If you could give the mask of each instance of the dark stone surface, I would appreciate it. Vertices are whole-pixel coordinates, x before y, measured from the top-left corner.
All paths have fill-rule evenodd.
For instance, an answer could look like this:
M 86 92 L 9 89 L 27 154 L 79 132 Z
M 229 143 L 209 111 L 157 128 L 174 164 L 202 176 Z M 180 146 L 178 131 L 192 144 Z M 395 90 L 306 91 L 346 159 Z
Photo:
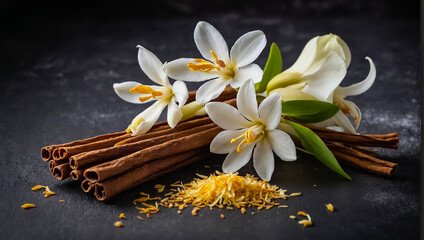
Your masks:
M 267 48 L 257 61 L 263 67 L 270 42 L 276 42 L 282 49 L 284 68 L 290 67 L 308 39 L 331 32 L 339 35 L 351 46 L 352 62 L 343 86 L 361 80 L 369 73 L 365 56 L 372 56 L 377 68 L 377 80 L 370 91 L 353 99 L 363 111 L 362 133 L 378 133 L 399 132 L 401 145 L 398 150 L 377 150 L 380 157 L 400 163 L 394 178 L 378 176 L 346 168 L 353 181 L 347 181 L 334 174 L 313 158 L 300 153 L 297 162 L 288 163 L 277 160 L 272 183 L 292 192 L 302 191 L 304 196 L 287 200 L 289 208 L 275 209 L 258 213 L 241 215 L 239 211 L 221 210 L 201 210 L 196 218 L 186 210 L 179 216 L 174 209 L 163 209 L 151 219 L 140 221 L 136 218 L 137 212 L 132 203 L 140 191 L 154 193 L 154 183 L 169 184 L 178 180 L 190 181 L 196 173 L 207 174 L 220 168 L 224 157 L 218 156 L 130 190 L 105 203 L 99 202 L 92 196 L 82 192 L 78 184 L 69 180 L 60 182 L 50 176 L 47 164 L 40 159 L 39 153 L 42 146 L 65 142 L 123 129 L 144 108 L 123 102 L 114 93 L 111 84 L 128 80 L 149 82 L 138 66 L 136 45 L 140 44 L 157 54 L 163 62 L 179 57 L 200 56 L 192 39 L 192 32 L 198 19 L 132 20 L 109 22 L 31 23 L 0 39 L 2 53 L 0 73 L 0 131 L 2 135 L 0 151 L 0 180 L 2 195 L 0 202 L 0 236 L 4 239 L 189 239 L 205 238 L 210 239 L 285 239 L 415 239 L 419 238 L 420 206 L 419 188 L 420 174 L 420 122 L 421 88 L 419 61 L 419 26 L 417 21 L 364 18 L 301 19 L 283 18 L 241 18 L 237 14 L 205 18 L 219 29 L 231 46 L 240 35 L 250 30 L 262 29 L 268 37 Z M 313 217 L 314 227 L 304 228 L 288 217 L 300 210 L 308 212 Z M 58 195 L 46 198 L 39 192 L 32 192 L 30 188 L 38 184 L 47 185 Z M 121 212 L 126 213 L 125 229 L 112 227 Z M 26 202 L 35 203 L 37 208 L 23 211 L 20 206 Z M 255 172 L 250 163 L 239 172 L 243 174 Z M 336 213 L 326 211 L 325 204 L 330 202 L 337 208 Z M 227 219 L 220 219 L 219 214 L 224 213 Z M 212 165 L 210 169 L 203 168 L 205 164 Z M 60 203 L 58 199 L 64 199 L 67 203 Z M 196 84 L 189 84 L 192 90 Z

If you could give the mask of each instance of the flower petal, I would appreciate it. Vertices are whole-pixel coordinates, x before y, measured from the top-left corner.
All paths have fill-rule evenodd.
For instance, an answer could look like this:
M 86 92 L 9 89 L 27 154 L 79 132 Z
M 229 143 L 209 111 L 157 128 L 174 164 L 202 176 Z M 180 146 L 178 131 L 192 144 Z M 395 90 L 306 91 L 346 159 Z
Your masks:
M 355 134 L 357 133 L 355 129 L 352 124 L 348 118 L 342 111 L 338 111 L 334 116 L 329 119 L 326 120 L 321 122 L 310 124 L 310 125 L 318 127 L 328 128 L 334 130 L 334 126 L 339 127 L 340 127 L 345 131 L 343 132 L 347 132 Z
M 303 90 L 304 92 L 308 93 L 322 101 L 332 102 L 332 98 L 331 100 L 330 97 L 333 92 L 343 79 L 345 77 L 347 69 L 344 60 L 335 52 L 331 52 L 323 61 L 322 65 L 313 73 L 306 73 L 303 77 L 308 84 Z
M 131 89 L 142 84 L 132 81 L 128 81 L 126 82 L 113 84 L 113 89 L 114 87 L 115 92 L 119 97 L 125 101 L 136 104 L 140 104 L 149 102 L 155 100 L 152 98 L 143 102 L 140 101 L 139 98 L 145 96 L 145 95 L 137 93 L 130 93 L 130 89 Z
M 132 133 L 133 136 L 138 135 L 145 133 L 151 129 L 151 128 L 156 122 L 160 116 L 163 110 L 166 106 L 168 102 L 162 101 L 157 101 L 152 105 L 141 113 L 135 117 L 131 125 L 131 130 L 133 134 Z M 142 119 L 139 125 L 135 124 L 139 121 L 140 117 Z
M 241 115 L 237 109 L 230 105 L 225 103 L 219 102 L 211 102 L 205 105 L 206 111 L 211 119 L 215 123 L 220 127 L 224 129 L 230 130 L 234 130 L 246 128 L 250 127 L 253 123 L 247 120 Z
M 187 87 L 185 83 L 181 81 L 175 81 L 172 87 L 173 94 L 175 95 L 175 99 L 178 103 L 180 108 L 185 104 L 188 98 L 188 92 Z
M 210 145 L 210 152 L 220 154 L 227 154 L 231 152 L 237 148 L 241 139 L 231 144 L 231 140 L 238 137 L 245 132 L 245 128 L 240 130 L 226 130 L 219 133 L 213 140 Z
M 255 88 L 252 80 L 249 80 L 244 82 L 239 91 L 237 95 L 237 107 L 241 114 L 248 119 L 254 122 L 255 121 L 260 121 L 258 113 L 258 106 L 256 98 Z
M 218 77 L 218 75 L 210 74 L 198 71 L 192 71 L 187 67 L 188 63 L 193 62 L 194 62 L 194 58 L 180 58 L 173 61 L 165 63 L 164 68 L 164 70 L 168 76 L 174 79 L 179 80 L 191 82 L 198 82 Z
M 335 90 L 335 94 L 341 97 L 350 96 L 360 95 L 361 94 L 368 90 L 373 84 L 375 80 L 376 76 L 376 69 L 374 64 L 371 58 L 367 57 L 366 58 L 369 62 L 370 66 L 370 70 L 367 77 L 362 81 L 358 83 L 350 85 L 351 86 L 345 87 L 339 87 Z
M 234 150 L 228 154 L 225 160 L 224 160 L 222 168 L 224 173 L 235 172 L 239 170 L 241 168 L 248 163 L 251 157 L 254 144 L 249 144 L 243 150 L 243 152 L 237 152 L 237 150 Z
M 263 72 L 261 68 L 256 64 L 250 64 L 246 66 L 238 69 L 236 69 L 234 77 L 230 80 L 229 80 L 231 87 L 236 88 L 240 88 L 243 83 L 249 79 L 252 79 L 254 83 L 260 82 L 262 78 Z
M 274 170 L 275 165 L 274 164 L 274 157 L 273 152 L 271 146 L 268 141 L 267 138 L 263 138 L 262 140 L 257 142 L 253 155 L 253 164 L 256 171 L 260 178 L 264 180 L 270 181 Z
M 196 96 L 196 100 L 199 104 L 203 105 L 216 98 L 222 93 L 227 85 L 227 82 L 221 78 L 216 78 L 218 79 L 211 80 L 203 84 L 197 91 Z
M 183 115 L 180 108 L 178 106 L 175 101 L 175 97 L 172 97 L 172 98 L 168 105 L 167 118 L 168 125 L 172 128 L 174 128 L 178 123 L 181 119 Z
M 295 72 L 304 73 L 310 66 L 313 62 L 315 58 L 317 51 L 317 46 L 318 36 L 317 36 L 308 41 L 298 58 L 294 64 L 288 69 L 285 71 L 291 72 Z
M 215 27 L 208 23 L 201 20 L 196 26 L 194 33 L 194 40 L 197 47 L 200 52 L 204 58 L 214 62 L 214 59 L 210 51 L 212 50 L 217 55 L 219 59 L 225 62 L 229 61 L 229 56 L 227 43 L 225 41 L 223 37 Z
M 261 103 L 259 107 L 259 114 L 260 118 L 265 125 L 266 123 L 266 129 L 268 130 L 272 130 L 276 128 L 280 122 L 281 121 L 281 117 L 282 109 L 281 104 L 282 94 L 277 92 L 274 92 L 274 93 L 264 99 Z
M 267 137 L 270 143 L 273 150 L 279 158 L 285 161 L 292 161 L 296 160 L 296 150 L 295 145 L 293 141 L 289 135 L 281 130 L 275 129 L 276 130 L 268 131 Z
M 145 48 L 139 45 L 138 46 L 138 58 L 139 64 L 142 70 L 151 80 L 160 85 L 165 86 L 170 86 L 167 76 L 163 70 L 163 65 L 161 61 L 157 58 L 158 57 Z
M 265 47 L 267 41 L 265 35 L 262 31 L 256 30 L 258 31 L 252 31 L 245 34 L 240 37 L 234 44 L 230 52 L 231 60 L 235 65 L 237 67 L 242 67 L 247 65 L 255 61 Z

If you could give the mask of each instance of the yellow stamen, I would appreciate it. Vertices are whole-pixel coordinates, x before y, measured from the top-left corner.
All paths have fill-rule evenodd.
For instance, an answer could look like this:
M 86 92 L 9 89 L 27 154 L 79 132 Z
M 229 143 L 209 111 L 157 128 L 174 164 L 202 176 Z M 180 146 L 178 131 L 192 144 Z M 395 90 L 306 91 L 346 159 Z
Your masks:
M 210 50 L 211 54 L 215 61 L 217 65 L 218 65 L 223 68 L 225 67 L 225 64 L 222 60 L 218 59 L 217 55 L 211 50 L 211 52 Z
M 240 143 L 237 148 L 237 152 L 241 153 L 242 152 L 241 147 L 243 143 L 249 144 L 253 142 L 256 138 L 257 135 L 254 135 L 252 138 L 252 134 L 251 136 L 253 130 L 247 130 L 247 131 L 238 137 L 236 138 L 231 139 L 231 143 L 233 143 L 237 141 L 239 139 L 243 137 L 245 138 L 240 142 Z
M 155 98 L 163 95 L 163 93 L 159 91 L 157 91 L 148 86 L 139 85 L 129 90 L 129 92 L 134 94 L 135 93 L 150 95 L 150 96 L 141 97 L 139 98 L 140 102 L 144 102 L 150 99 L 151 98 Z
M 194 59 L 194 63 L 190 62 L 187 65 L 188 68 L 192 71 L 197 71 L 201 72 L 208 73 L 213 70 L 221 70 L 221 68 L 225 68 L 226 66 L 224 62 L 218 58 L 216 54 L 211 50 L 211 54 L 215 61 L 215 63 L 210 62 L 202 59 Z
M 345 115 L 350 114 L 350 109 L 351 108 L 341 105 L 338 101 L 335 105 L 339 106 L 341 111 L 342 111 Z

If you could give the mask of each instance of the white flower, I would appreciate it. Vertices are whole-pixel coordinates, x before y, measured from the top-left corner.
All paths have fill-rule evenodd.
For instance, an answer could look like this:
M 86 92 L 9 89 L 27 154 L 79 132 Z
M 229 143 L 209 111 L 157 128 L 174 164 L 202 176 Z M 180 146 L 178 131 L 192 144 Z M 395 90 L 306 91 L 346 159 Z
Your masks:
M 262 31 L 252 31 L 245 34 L 238 39 L 234 44 L 229 54 L 227 44 L 221 34 L 210 24 L 206 22 L 199 22 L 196 27 L 194 33 L 194 39 L 196 45 L 204 59 L 181 58 L 168 63 L 164 66 L 165 71 L 170 77 L 178 80 L 191 81 L 197 82 L 212 79 L 201 86 L 198 90 L 196 96 L 196 101 L 202 105 L 219 96 L 226 86 L 230 85 L 234 88 L 238 88 L 247 80 L 252 78 L 255 83 L 260 81 L 262 77 L 262 69 L 257 65 L 251 63 L 260 55 L 266 44 L 266 37 Z
M 237 95 L 237 104 L 238 110 L 230 105 L 220 102 L 213 102 L 206 104 L 205 108 L 209 116 L 217 125 L 226 130 L 218 134 L 212 142 L 210 148 L 211 152 L 221 154 L 228 154 L 223 164 L 223 171 L 227 173 L 237 171 L 249 161 L 253 151 L 253 162 L 255 170 L 262 179 L 270 180 L 274 169 L 274 158 L 273 151 L 283 160 L 288 161 L 292 161 L 296 160 L 296 149 L 292 140 L 288 134 L 275 128 L 279 125 L 281 118 L 281 93 L 275 93 L 264 99 L 258 109 L 253 80 L 247 80 L 241 87 Z
M 362 81 L 358 83 L 351 85 L 347 87 L 337 87 L 334 92 L 333 97 L 333 103 L 339 106 L 341 109 L 336 115 L 329 119 L 319 123 L 313 124 L 321 127 L 326 127 L 334 130 L 341 131 L 346 131 L 352 133 L 356 133 L 357 128 L 359 127 L 362 116 L 361 112 L 358 106 L 353 102 L 345 99 L 346 97 L 359 95 L 363 93 L 369 89 L 373 84 L 375 80 L 376 76 L 376 69 L 374 64 L 371 58 L 367 57 L 366 58 L 369 62 L 370 66 L 370 70 L 367 77 Z M 353 126 L 349 119 L 348 119 L 346 115 L 350 115 L 353 117 L 355 126 Z M 340 127 L 341 129 L 336 128 Z
M 155 124 L 164 108 L 168 105 L 167 120 L 169 125 L 172 129 L 179 122 L 182 117 L 182 113 L 180 109 L 185 103 L 188 97 L 188 91 L 185 83 L 181 81 L 176 81 L 172 86 L 169 82 L 168 78 L 163 70 L 163 64 L 153 53 L 141 46 L 137 46 L 139 50 L 138 53 L 138 58 L 139 64 L 142 70 L 151 80 L 160 85 L 143 85 L 137 82 L 130 81 L 121 83 L 115 83 L 113 86 L 116 93 L 119 97 L 128 102 L 136 104 L 141 104 L 156 100 L 156 102 L 134 118 L 128 128 L 132 133 L 134 135 L 142 134 L 150 130 L 153 125 Z
M 278 91 L 288 96 L 295 95 L 303 96 L 302 92 L 310 95 L 321 101 L 332 102 L 333 92 L 339 85 L 346 75 L 347 67 L 350 63 L 350 51 L 345 42 L 335 34 L 329 34 L 324 36 L 312 38 L 305 46 L 296 62 L 289 68 L 276 76 L 267 84 L 267 92 L 270 93 L 276 89 L 283 88 L 286 90 Z
M 351 96 L 361 94 L 370 88 L 374 81 L 375 77 L 375 66 L 370 58 L 366 58 L 370 64 L 370 71 L 367 78 L 361 82 L 345 88 L 339 86 L 346 75 L 348 67 L 351 61 L 351 54 L 349 49 L 345 42 L 339 37 L 333 34 L 328 34 L 323 36 L 312 38 L 305 46 L 296 62 L 289 68 L 272 79 L 267 86 L 267 93 L 279 92 L 283 94 L 283 100 L 308 99 L 312 99 L 329 102 L 337 105 L 342 108 L 336 115 L 329 119 L 312 125 L 329 128 L 334 130 L 355 133 L 359 125 L 361 118 L 361 113 L 358 107 L 352 102 L 344 99 L 347 96 Z M 352 124 L 346 114 L 352 115 L 355 121 L 355 128 Z

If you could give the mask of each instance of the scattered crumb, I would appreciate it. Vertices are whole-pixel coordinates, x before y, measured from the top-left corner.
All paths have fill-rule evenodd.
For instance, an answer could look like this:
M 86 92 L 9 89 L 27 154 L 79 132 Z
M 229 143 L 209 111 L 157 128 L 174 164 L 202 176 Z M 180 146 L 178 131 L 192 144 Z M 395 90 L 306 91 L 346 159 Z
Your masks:
M 24 209 L 32 208 L 36 208 L 35 204 L 27 203 L 24 204 L 20 207 Z
M 312 185 L 315 187 L 316 187 L 316 184 Z
M 192 211 L 192 215 L 195 216 L 197 216 L 197 212 L 201 209 L 199 207 L 195 207 Z
M 289 219 L 296 219 L 296 217 L 297 216 L 293 215 L 288 216 L 291 218 Z
M 287 205 L 279 205 L 278 208 L 287 208 L 289 206 Z
M 329 204 L 326 204 L 327 209 L 332 212 L 334 212 L 334 207 L 331 203 L 327 203 Z
M 292 193 L 288 196 L 292 197 L 295 196 L 300 196 L 301 194 L 301 192 L 297 192 L 299 193 Z
M 224 214 L 220 214 L 220 216 L 222 219 L 226 219 L 225 218 Z
M 137 216 L 138 219 L 140 220 L 144 220 L 141 216 Z
M 165 187 L 165 185 L 157 184 L 155 186 L 155 190 L 156 188 L 159 193 L 160 193 L 164 191 Z
M 210 168 L 210 166 L 206 165 L 204 165 L 204 168 Z
M 120 219 L 126 219 L 124 212 L 123 214 L 122 212 L 119 216 Z
M 148 213 L 146 215 L 147 218 L 151 219 L 151 215 L 152 214 Z
M 48 197 L 52 195 L 55 195 L 55 192 L 51 191 L 48 186 L 37 185 L 35 186 L 30 190 L 35 191 L 42 189 L 46 189 L 45 190 L 43 193 L 45 197 Z
M 241 209 L 241 213 L 244 214 L 246 213 L 246 210 L 243 206 Z
M 303 216 L 307 217 L 307 220 L 302 220 L 298 221 L 299 224 L 303 224 L 304 227 L 312 226 L 312 223 L 310 215 L 305 212 L 301 211 L 300 210 L 297 214 L 301 216 Z
M 117 227 L 124 227 L 123 223 L 120 221 L 116 221 L 115 223 L 114 221 L 114 226 Z
M 67 203 L 66 202 L 65 200 L 59 200 L 59 202 L 63 203 Z
M 180 216 L 182 212 L 179 210 L 177 212 Z

